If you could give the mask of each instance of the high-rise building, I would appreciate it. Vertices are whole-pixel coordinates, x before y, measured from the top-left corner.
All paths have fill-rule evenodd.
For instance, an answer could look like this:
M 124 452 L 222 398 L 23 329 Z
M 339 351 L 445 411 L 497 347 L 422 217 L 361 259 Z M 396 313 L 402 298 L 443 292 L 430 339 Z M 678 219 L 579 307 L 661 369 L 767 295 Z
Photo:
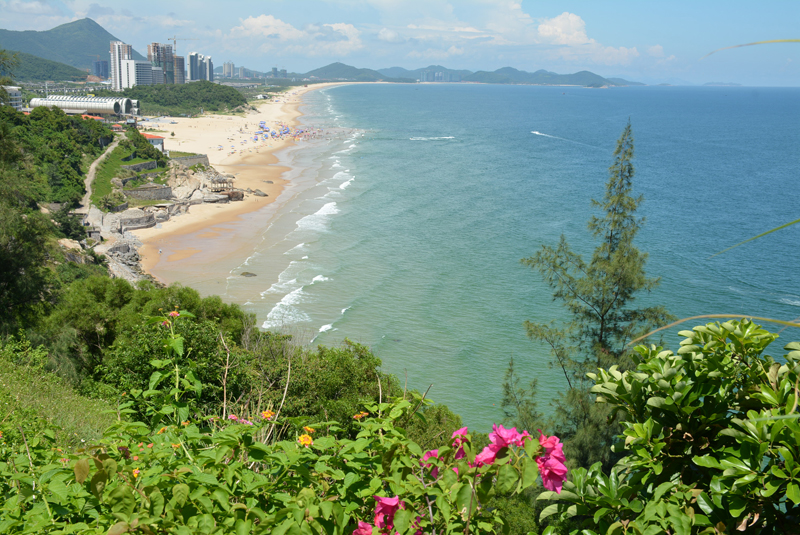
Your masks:
M 107 79 L 109 72 L 109 65 L 108 61 L 103 60 L 93 61 L 92 70 L 93 75 L 103 79 Z
M 288 77 L 287 70 L 285 69 L 281 69 L 280 72 L 280 78 L 284 78 L 284 79 Z
M 172 45 L 157 43 L 152 43 L 148 45 L 148 60 L 153 67 L 162 67 L 164 74 L 164 83 L 171 84 L 175 84 L 174 69 L 174 58 Z
M 204 71 L 205 77 L 204 79 L 210 81 L 214 81 L 214 71 L 213 62 L 211 56 L 204 57 L 204 67 L 205 67 Z
M 148 62 L 129 59 L 121 61 L 121 88 L 127 88 L 144 85 L 153 85 L 153 66 Z
M 272 76 L 273 78 L 277 78 L 278 76 L 278 71 L 277 67 L 273 67 L 272 70 Z
M 240 66 L 239 69 L 238 77 L 241 79 L 243 79 L 247 77 L 247 73 L 245 68 L 242 66 Z
M 0 86 L 5 90 L 8 96 L 8 100 L 7 104 L 20 112 L 22 109 L 22 97 L 21 88 L 17 86 Z
M 119 91 L 123 90 L 122 79 L 122 61 L 129 60 L 132 58 L 132 46 L 118 41 L 112 41 L 110 44 L 110 54 L 111 60 L 109 65 L 110 69 L 111 86 L 112 90 Z
M 188 55 L 188 80 L 191 81 L 199 80 L 199 67 L 198 52 L 193 52 Z
M 174 84 L 185 84 L 186 78 L 184 57 L 180 56 L 174 56 Z
M 233 62 L 228 61 L 223 63 L 223 72 L 222 74 L 223 78 L 233 78 L 235 66 Z

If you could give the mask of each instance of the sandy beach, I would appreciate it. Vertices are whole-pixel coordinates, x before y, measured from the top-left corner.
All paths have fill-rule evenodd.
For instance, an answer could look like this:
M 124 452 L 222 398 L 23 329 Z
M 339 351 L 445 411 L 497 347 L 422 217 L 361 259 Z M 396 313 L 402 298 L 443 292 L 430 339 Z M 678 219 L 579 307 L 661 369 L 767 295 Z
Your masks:
M 294 146 L 294 138 L 275 139 L 253 142 L 253 133 L 262 121 L 271 128 L 277 125 L 297 126 L 303 94 L 309 91 L 342 84 L 329 83 L 295 88 L 272 101 L 257 103 L 257 111 L 252 111 L 245 116 L 207 115 L 195 118 L 170 118 L 168 122 L 142 122 L 142 129 L 165 137 L 165 147 L 169 150 L 207 155 L 211 165 L 221 173 L 235 175 L 234 188 L 260 190 L 268 196 L 246 195 L 243 201 L 221 204 L 205 204 L 193 205 L 188 213 L 175 217 L 155 227 L 133 231 L 143 244 L 139 251 L 143 270 L 158 278 L 157 267 L 162 262 L 174 262 L 184 260 L 202 252 L 203 248 L 195 246 L 181 247 L 181 236 L 207 230 L 198 236 L 211 248 L 228 239 L 232 229 L 224 224 L 239 221 L 243 215 L 259 210 L 275 201 L 282 191 L 286 182 L 282 177 L 287 168 L 277 165 L 276 152 Z

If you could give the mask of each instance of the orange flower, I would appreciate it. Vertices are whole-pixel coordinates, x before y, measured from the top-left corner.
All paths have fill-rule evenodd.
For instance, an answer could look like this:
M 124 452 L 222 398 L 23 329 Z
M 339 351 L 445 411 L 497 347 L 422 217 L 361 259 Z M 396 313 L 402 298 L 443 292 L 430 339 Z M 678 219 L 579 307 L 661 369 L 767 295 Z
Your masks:
M 159 434 L 163 434 L 167 429 L 167 427 L 163 427 L 156 433 Z
M 133 472 L 133 477 L 135 478 L 139 476 L 140 472 L 140 470 L 138 469 L 134 469 Z
M 305 434 L 298 437 L 298 441 L 302 446 L 307 447 L 308 447 L 313 444 L 313 440 L 310 435 L 306 434 Z
M 183 427 L 184 426 L 186 426 L 190 425 L 190 422 L 189 421 L 186 421 L 182 422 Z
M 274 412 L 270 410 L 266 410 L 261 413 L 263 419 L 268 420 L 272 419 L 275 415 L 275 412 Z
M 176 449 L 180 447 L 180 443 L 174 444 L 175 443 L 171 444 L 172 447 Z
M 363 411 L 353 416 L 354 419 L 359 420 L 369 415 L 369 413 L 367 412 L 363 412 Z
M 304 426 L 303 429 L 309 434 L 313 434 L 315 431 L 316 430 L 312 428 L 307 426 Z

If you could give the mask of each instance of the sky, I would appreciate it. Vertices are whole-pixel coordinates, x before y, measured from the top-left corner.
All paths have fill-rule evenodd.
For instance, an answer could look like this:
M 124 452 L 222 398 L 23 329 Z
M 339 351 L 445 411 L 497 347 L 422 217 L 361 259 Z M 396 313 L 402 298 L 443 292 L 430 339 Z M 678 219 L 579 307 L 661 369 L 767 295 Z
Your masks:
M 44 30 L 88 16 L 143 54 L 149 42 L 167 43 L 168 36 L 195 40 L 177 41 L 179 56 L 193 51 L 212 56 L 216 67 L 227 61 L 263 72 L 277 66 L 300 74 L 336 61 L 362 68 L 376 69 L 397 66 L 412 69 L 439 64 L 451 69 L 492 70 L 508 66 L 531 72 L 541 69 L 562 73 L 588 70 L 607 77 L 616 76 L 647 83 L 699 84 L 719 82 L 758 86 L 800 86 L 800 43 L 768 44 L 720 51 L 708 57 L 702 57 L 719 48 L 765 40 L 800 38 L 800 1 L 678 0 L 579 0 L 573 1 L 521 0 L 220 0 L 212 2 L 192 0 L 0 0 L 0 27 L 12 30 Z

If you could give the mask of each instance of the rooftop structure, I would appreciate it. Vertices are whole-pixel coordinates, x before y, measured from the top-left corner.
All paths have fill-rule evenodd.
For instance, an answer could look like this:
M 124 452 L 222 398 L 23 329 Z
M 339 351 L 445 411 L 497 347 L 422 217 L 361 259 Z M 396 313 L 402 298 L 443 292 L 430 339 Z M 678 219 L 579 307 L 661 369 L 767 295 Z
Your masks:
M 30 106 L 34 108 L 43 106 L 59 108 L 70 114 L 81 114 L 118 115 L 134 113 L 138 106 L 138 102 L 127 98 L 50 95 L 46 98 L 37 98 L 31 99 Z

